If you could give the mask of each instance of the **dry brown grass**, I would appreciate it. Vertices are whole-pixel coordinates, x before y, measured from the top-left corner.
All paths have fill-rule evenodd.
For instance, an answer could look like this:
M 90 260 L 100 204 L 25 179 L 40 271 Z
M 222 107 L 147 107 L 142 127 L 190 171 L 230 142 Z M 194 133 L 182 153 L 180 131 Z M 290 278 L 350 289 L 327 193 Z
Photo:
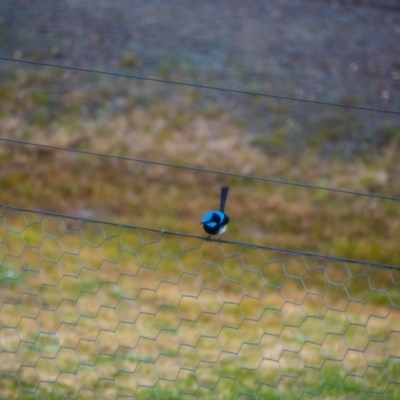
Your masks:
M 231 239 L 302 250 L 309 250 L 341 256 L 394 264 L 400 261 L 396 240 L 400 230 L 396 203 L 314 190 L 310 190 L 157 166 L 3 143 L 2 148 L 0 181 L 3 187 L 0 202 L 29 208 L 53 210 L 69 214 L 122 221 L 137 225 L 196 233 L 202 233 L 198 223 L 204 210 L 217 206 L 219 187 L 227 182 L 232 188 L 227 208 L 232 220 L 228 234 Z M 138 87 L 125 93 L 124 102 L 133 104 L 118 113 L 107 111 L 108 91 L 101 103 L 105 110 L 98 116 L 84 117 L 68 108 L 74 104 L 80 111 L 87 102 L 101 109 L 92 96 L 79 89 L 59 93 L 61 106 L 53 106 L 50 100 L 39 102 L 43 83 L 48 77 L 36 77 L 37 81 L 26 75 L 16 80 L 9 91 L 16 90 L 20 108 L 6 101 L 8 97 L 3 95 L 2 136 L 67 147 L 226 171 L 359 191 L 379 192 L 396 196 L 400 191 L 397 177 L 399 169 L 397 144 L 393 141 L 383 152 L 356 160 L 320 159 L 314 151 L 289 157 L 271 156 L 253 144 L 252 137 L 234 116 L 216 105 L 216 113 L 194 112 L 198 96 L 191 90 L 175 94 L 175 100 L 168 103 L 148 100 L 145 106 L 135 102 L 137 98 L 149 96 L 153 89 Z M 43 124 L 32 120 L 32 114 L 49 112 L 56 108 Z
M 38 215 L 6 212 L 0 230 L 2 270 L 0 320 L 1 368 L 0 395 L 10 399 L 20 389 L 28 399 L 33 393 L 82 398 L 114 398 L 135 393 L 137 398 L 196 396 L 206 398 L 242 393 L 277 398 L 306 390 L 333 398 L 362 396 L 365 384 L 380 391 L 388 378 L 396 384 L 387 393 L 398 393 L 397 381 L 398 329 L 398 273 L 254 250 L 137 230 L 49 218 Z M 218 206 L 219 187 L 227 182 L 231 187 L 227 208 L 231 221 L 226 239 L 343 256 L 393 264 L 400 263 L 398 209 L 394 203 L 181 170 L 2 143 L 0 150 L 0 203 L 133 224 L 139 226 L 201 234 L 200 218 L 205 210 Z M 316 184 L 362 191 L 377 191 L 395 195 L 398 191 L 398 147 L 394 141 L 383 153 L 356 161 L 322 160 L 312 151 L 288 158 L 269 155 L 253 144 L 252 137 L 229 111 L 219 108 L 202 112 L 194 111 L 198 99 L 192 91 L 177 92 L 173 102 L 148 101 L 153 88 L 138 87 L 122 100 L 131 102 L 120 112 L 111 112 L 106 106 L 111 98 L 107 90 L 103 100 L 78 88 L 60 93 L 61 102 L 56 106 L 43 97 L 43 85 L 55 77 L 26 75 L 21 76 L 7 86 L 1 97 L 1 136 L 67 147 Z M 354 382 L 346 383 L 344 373 L 354 373 Z M 99 113 L 83 111 L 85 103 Z M 333 385 L 341 383 L 343 388 L 339 395 Z M 20 103 L 9 102 L 12 91 Z M 384 367 L 387 378 L 374 369 Z

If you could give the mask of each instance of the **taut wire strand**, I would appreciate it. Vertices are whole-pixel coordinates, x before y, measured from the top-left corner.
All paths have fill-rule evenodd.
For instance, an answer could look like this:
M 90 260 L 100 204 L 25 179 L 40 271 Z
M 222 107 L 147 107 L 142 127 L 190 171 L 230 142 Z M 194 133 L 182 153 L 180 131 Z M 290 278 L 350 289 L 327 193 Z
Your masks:
M 201 89 L 211 90 L 246 95 L 257 96 L 290 101 L 302 102 L 311 104 L 338 107 L 363 111 L 376 112 L 388 114 L 400 115 L 400 111 L 390 110 L 385 109 L 351 105 L 339 103 L 328 102 L 308 99 L 304 99 L 287 96 L 257 92 L 221 87 L 185 82 L 175 81 L 158 78 L 147 77 L 121 73 L 73 66 L 67 66 L 56 64 L 20 59 L 16 59 L 8 57 L 0 56 L 0 60 L 6 61 L 23 63 L 54 68 L 65 69 L 77 71 L 125 78 L 175 85 L 190 87 Z

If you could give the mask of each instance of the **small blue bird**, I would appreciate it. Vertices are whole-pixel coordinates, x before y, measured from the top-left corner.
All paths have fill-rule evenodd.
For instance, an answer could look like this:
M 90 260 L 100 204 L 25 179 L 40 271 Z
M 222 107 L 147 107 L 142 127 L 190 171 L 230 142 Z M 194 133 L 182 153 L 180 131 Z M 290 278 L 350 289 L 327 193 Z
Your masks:
M 219 211 L 210 211 L 205 214 L 201 223 L 205 232 L 211 235 L 218 235 L 223 234 L 226 230 L 227 226 L 229 222 L 229 217 L 224 211 L 229 189 L 230 187 L 226 186 L 221 188 L 220 203 L 220 207 Z

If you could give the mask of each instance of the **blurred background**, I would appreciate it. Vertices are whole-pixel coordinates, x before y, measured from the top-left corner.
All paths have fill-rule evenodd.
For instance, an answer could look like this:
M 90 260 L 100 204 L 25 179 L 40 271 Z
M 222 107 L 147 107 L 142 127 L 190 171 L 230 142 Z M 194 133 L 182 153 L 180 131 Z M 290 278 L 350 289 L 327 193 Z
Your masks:
M 0 60 L 0 135 L 4 138 L 262 177 L 396 197 L 400 197 L 399 168 L 400 114 L 381 112 L 375 110 L 400 111 L 400 56 L 398 50 L 400 34 L 400 10 L 396 1 L 362 1 L 288 0 L 264 2 L 214 1 L 191 2 L 181 1 L 83 1 L 70 0 L 52 1 L 6 0 L 0 3 L 0 55 L 15 61 Z M 400 261 L 397 239 L 400 232 L 397 202 L 236 178 L 3 142 L 1 146 L 0 203 L 155 228 L 201 234 L 200 218 L 205 210 L 217 206 L 220 185 L 232 186 L 227 209 L 232 221 L 226 239 L 269 245 L 392 264 Z M 200 88 L 74 70 L 67 68 L 72 67 L 288 97 L 292 100 Z M 25 60 L 68 67 L 63 69 L 23 63 L 14 60 Z M 355 106 L 372 110 L 339 107 L 318 102 Z
M 393 399 L 400 397 L 400 271 L 400 209 L 400 8 L 397 0 L 347 0 L 195 1 L 80 0 L 1 0 L 0 13 L 0 397 L 26 399 L 96 399 L 269 398 Z M 226 211 L 231 220 L 222 242 L 204 241 L 200 220 L 206 210 L 218 208 L 220 187 L 230 185 Z M 307 257 L 307 252 L 318 252 L 322 257 Z

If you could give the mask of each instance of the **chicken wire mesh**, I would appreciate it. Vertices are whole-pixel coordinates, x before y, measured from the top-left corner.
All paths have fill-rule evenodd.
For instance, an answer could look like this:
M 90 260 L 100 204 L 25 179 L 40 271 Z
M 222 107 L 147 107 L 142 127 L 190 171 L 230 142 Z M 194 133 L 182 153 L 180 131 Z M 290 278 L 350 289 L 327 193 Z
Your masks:
M 11 399 L 76 398 L 80 399 L 155 398 L 257 398 L 261 399 L 364 398 L 399 398 L 400 391 L 400 271 L 284 254 L 275 252 L 143 229 L 58 216 L 0 208 L 0 398 Z

